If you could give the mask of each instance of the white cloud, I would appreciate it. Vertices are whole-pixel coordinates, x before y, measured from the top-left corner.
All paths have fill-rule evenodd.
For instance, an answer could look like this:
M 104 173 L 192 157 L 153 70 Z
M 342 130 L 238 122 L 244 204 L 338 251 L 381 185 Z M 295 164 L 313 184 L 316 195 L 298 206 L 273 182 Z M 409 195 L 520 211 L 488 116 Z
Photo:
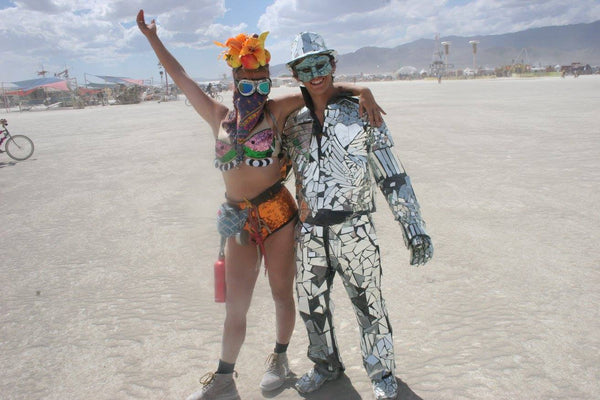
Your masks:
M 221 22 L 228 9 L 240 10 L 250 6 L 243 0 L 208 0 L 69 0 L 15 0 L 0 11 L 0 81 L 13 80 L 15 75 L 23 76 L 26 61 L 37 60 L 34 64 L 47 63 L 61 64 L 62 60 L 79 60 L 98 66 L 122 64 L 141 55 L 152 57 L 149 46 L 135 25 L 135 16 L 140 8 L 144 8 L 148 20 L 157 18 L 161 38 L 170 50 L 195 49 L 196 56 L 200 50 L 214 48 L 213 39 L 218 41 L 256 26 L 262 31 L 269 30 L 268 47 L 273 56 L 272 63 L 281 63 L 287 59 L 292 38 L 299 32 L 307 30 L 321 33 L 329 46 L 344 54 L 365 46 L 392 47 L 421 38 L 433 38 L 434 34 L 467 36 L 505 33 L 536 27 L 587 22 L 600 20 L 600 2 L 596 0 L 580 0 L 568 2 L 560 0 L 432 0 L 419 2 L 402 0 L 273 0 L 265 9 L 258 21 L 242 16 L 228 25 Z M 212 63 L 202 63 L 190 56 L 196 70 L 212 67 Z M 252 4 L 265 4 L 269 0 L 263 0 Z M 21 65 L 7 60 L 18 60 Z M 31 61 L 26 67 L 31 69 Z
M 185 0 L 172 0 L 168 2 L 160 0 L 139 1 L 103 0 L 15 0 L 14 5 L 0 10 L 0 41 L 3 45 L 0 54 L 2 76 L 6 73 L 7 77 L 0 76 L 0 80 L 13 80 L 15 73 L 23 73 L 6 60 L 7 58 L 25 60 L 35 59 L 39 61 L 34 64 L 49 63 L 58 58 L 67 59 L 78 59 L 88 63 L 115 64 L 141 51 L 148 52 L 149 47 L 135 24 L 135 18 L 139 10 L 144 7 L 148 23 L 153 16 L 159 16 L 157 20 L 161 37 L 169 47 L 180 47 L 201 48 L 213 45 L 212 40 L 221 39 L 223 35 L 240 29 L 244 24 L 228 27 L 224 25 L 213 25 L 216 19 L 223 16 L 226 10 L 224 0 L 196 0 L 192 2 Z
M 325 1 L 317 0 L 275 0 L 261 17 L 258 24 L 261 29 L 271 31 L 273 38 L 290 42 L 299 31 L 315 31 L 322 34 L 328 45 L 343 54 L 365 46 L 392 47 L 422 38 L 433 38 L 435 34 L 464 36 L 507 33 L 535 27 L 592 22 L 600 19 L 600 3 L 596 0 L 579 0 L 575 3 L 562 0 L 478 0 L 464 1 L 440 0 L 419 2 L 399 0 L 348 1 L 342 0 Z M 283 62 L 289 50 L 289 43 L 284 57 L 273 57 Z M 275 44 L 273 48 L 283 48 L 282 44 Z

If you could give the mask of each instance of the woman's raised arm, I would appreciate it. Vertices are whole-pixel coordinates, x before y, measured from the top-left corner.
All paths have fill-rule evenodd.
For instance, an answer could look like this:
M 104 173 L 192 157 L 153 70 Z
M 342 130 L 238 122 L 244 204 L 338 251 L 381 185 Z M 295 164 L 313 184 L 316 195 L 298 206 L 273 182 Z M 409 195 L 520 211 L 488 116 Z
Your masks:
M 188 75 L 184 69 L 171 53 L 167 50 L 161 40 L 158 38 L 156 24 L 154 20 L 149 24 L 145 24 L 144 11 L 140 10 L 136 18 L 137 24 L 140 30 L 148 40 L 150 44 L 161 64 L 176 84 L 183 92 L 198 113 L 208 122 L 212 129 L 215 136 L 218 132 L 219 126 L 228 111 L 227 107 L 206 95 L 196 82 Z

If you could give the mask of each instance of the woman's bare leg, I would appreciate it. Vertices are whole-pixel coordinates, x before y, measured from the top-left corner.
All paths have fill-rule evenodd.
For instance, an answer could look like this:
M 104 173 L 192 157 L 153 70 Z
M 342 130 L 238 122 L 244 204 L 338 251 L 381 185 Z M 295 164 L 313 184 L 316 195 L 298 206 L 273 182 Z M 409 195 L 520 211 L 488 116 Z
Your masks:
M 221 360 L 232 364 L 236 362 L 240 350 L 245 338 L 246 330 L 246 316 L 249 309 L 254 288 L 259 271 L 256 267 L 258 255 L 256 246 L 252 244 L 243 246 L 237 244 L 233 238 L 229 238 L 227 242 L 226 263 L 226 315 L 223 333 L 221 356 Z
M 296 314 L 293 289 L 296 268 L 295 263 L 295 246 L 294 233 L 295 225 L 292 221 L 267 238 L 265 245 L 267 254 L 268 266 L 268 276 L 273 299 L 275 304 L 276 320 L 276 339 L 278 343 L 284 344 L 288 344 L 291 338 L 294 328 Z

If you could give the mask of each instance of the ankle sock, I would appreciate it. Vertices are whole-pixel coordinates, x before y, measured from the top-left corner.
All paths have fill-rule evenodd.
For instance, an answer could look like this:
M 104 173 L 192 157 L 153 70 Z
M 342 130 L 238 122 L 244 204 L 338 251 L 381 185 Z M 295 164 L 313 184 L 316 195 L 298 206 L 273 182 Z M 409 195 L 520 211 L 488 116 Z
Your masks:
M 289 343 L 287 344 L 283 344 L 276 342 L 275 348 L 274 349 L 274 353 L 278 353 L 277 354 L 281 353 L 285 353 L 287 350 Z
M 235 363 L 228 363 L 221 360 L 219 360 L 219 363 L 218 368 L 216 372 L 218 374 L 230 374 L 234 372 Z

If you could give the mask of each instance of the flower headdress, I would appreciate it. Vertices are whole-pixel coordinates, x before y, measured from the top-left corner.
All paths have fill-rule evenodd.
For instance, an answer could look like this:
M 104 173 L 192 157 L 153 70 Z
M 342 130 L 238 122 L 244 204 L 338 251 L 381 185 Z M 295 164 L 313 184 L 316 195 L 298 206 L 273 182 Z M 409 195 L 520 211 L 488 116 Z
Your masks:
M 230 38 L 224 44 L 214 41 L 217 46 L 228 48 L 219 56 L 225 59 L 228 65 L 233 69 L 241 67 L 248 70 L 254 70 L 269 63 L 271 56 L 269 52 L 264 46 L 266 37 L 270 33 L 267 31 L 259 35 L 255 34 L 251 36 L 242 33 Z

